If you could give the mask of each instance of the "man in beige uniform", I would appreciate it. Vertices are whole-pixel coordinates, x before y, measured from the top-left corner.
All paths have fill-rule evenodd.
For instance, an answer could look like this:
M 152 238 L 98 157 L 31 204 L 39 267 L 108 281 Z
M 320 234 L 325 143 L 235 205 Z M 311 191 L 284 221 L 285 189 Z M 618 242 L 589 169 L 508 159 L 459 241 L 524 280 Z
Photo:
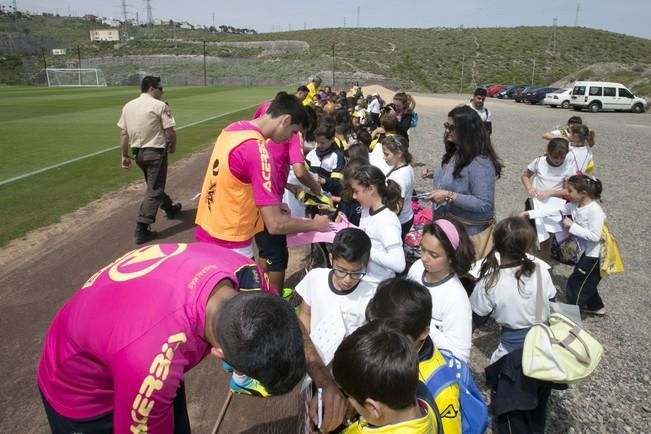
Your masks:
M 130 144 L 136 158 L 136 163 L 142 169 L 148 189 L 139 210 L 134 238 L 137 245 L 148 241 L 153 237 L 148 225 L 154 223 L 158 208 L 164 209 L 168 218 L 173 218 L 181 209 L 181 204 L 173 202 L 165 192 L 165 188 L 167 173 L 167 154 L 175 152 L 176 143 L 175 122 L 170 109 L 166 103 L 160 100 L 163 90 L 159 77 L 147 76 L 143 78 L 141 86 L 142 95 L 124 105 L 118 126 L 121 130 L 120 138 L 121 156 L 121 166 L 127 170 L 130 166 L 128 150 Z

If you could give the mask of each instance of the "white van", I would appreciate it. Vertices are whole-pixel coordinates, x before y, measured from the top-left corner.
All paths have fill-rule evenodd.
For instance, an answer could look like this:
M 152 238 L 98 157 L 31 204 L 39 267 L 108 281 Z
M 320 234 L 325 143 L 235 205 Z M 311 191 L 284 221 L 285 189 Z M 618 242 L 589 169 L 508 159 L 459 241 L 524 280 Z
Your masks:
M 588 109 L 592 112 L 597 112 L 603 110 L 630 111 L 636 113 L 641 113 L 645 111 L 646 107 L 646 102 L 644 99 L 637 97 L 623 85 L 619 83 L 590 81 L 578 81 L 574 83 L 570 104 L 575 110 Z

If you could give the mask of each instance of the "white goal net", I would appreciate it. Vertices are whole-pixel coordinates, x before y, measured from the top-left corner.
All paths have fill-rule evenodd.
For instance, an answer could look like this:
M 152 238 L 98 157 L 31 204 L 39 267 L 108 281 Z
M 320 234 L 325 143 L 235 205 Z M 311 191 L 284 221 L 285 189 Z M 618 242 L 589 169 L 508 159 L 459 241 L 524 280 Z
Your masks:
M 51 87 L 106 87 L 107 85 L 102 70 L 95 68 L 47 68 L 46 71 L 48 86 Z

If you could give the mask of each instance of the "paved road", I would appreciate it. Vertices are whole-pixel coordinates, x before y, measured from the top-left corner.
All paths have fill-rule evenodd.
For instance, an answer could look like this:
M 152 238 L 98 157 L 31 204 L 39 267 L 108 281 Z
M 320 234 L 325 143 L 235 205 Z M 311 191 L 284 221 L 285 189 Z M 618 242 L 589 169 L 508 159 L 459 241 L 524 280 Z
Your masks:
M 553 396 L 549 417 L 549 432 L 649 432 L 651 426 L 649 332 L 649 281 L 647 277 L 650 224 L 646 217 L 649 161 L 647 147 L 651 134 L 651 116 L 619 113 L 581 113 L 587 124 L 597 132 L 597 144 L 594 150 L 597 166 L 596 173 L 604 182 L 603 204 L 612 231 L 618 236 L 627 272 L 603 282 L 600 287 L 609 310 L 607 318 L 586 320 L 585 325 L 606 347 L 603 364 L 590 380 Z M 142 185 L 136 185 L 109 195 L 104 199 L 64 218 L 62 223 L 29 235 L 26 239 L 10 244 L 0 252 L 0 331 L 4 352 L 0 362 L 0 379 L 4 387 L 0 403 L 0 432 L 43 433 L 48 431 L 33 377 L 40 352 L 43 335 L 54 313 L 91 274 L 120 254 L 133 248 L 131 238 L 136 209 L 142 195 Z M 544 143 L 540 137 L 543 132 L 564 123 L 571 111 L 518 104 L 508 101 L 489 100 L 489 106 L 494 114 L 494 144 L 507 165 L 504 175 L 497 185 L 498 216 L 502 217 L 521 210 L 525 195 L 518 179 L 527 163 L 542 153 Z M 299 404 L 291 397 L 264 400 L 236 397 L 221 432 L 290 432 L 297 423 L 295 416 Z M 170 169 L 170 193 L 186 207 L 179 220 L 156 222 L 160 241 L 191 242 L 195 203 L 189 201 L 199 189 L 207 155 L 207 150 L 178 162 Z M 225 396 L 227 378 L 212 360 L 207 360 L 189 375 L 187 383 L 190 416 L 196 433 L 209 432 Z M 442 128 L 448 109 L 468 99 L 458 95 L 416 95 L 421 122 L 414 136 L 414 154 L 419 165 L 430 166 L 440 160 Z M 481 371 L 496 343 L 495 329 L 476 331 L 471 364 L 481 383 Z M 571 269 L 556 263 L 553 270 L 555 280 L 562 287 Z M 420 189 L 430 188 L 425 181 L 420 181 Z

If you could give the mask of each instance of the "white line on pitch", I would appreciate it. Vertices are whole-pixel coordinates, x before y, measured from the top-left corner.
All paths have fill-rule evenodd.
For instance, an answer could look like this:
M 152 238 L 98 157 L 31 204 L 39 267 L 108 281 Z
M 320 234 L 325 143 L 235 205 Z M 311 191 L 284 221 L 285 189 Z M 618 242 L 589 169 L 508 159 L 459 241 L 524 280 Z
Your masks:
M 38 174 L 57 168 L 79 161 L 85 159 L 118 149 L 120 148 L 117 146 L 108 148 L 62 162 L 39 169 L 14 177 L 3 180 L 0 181 L 0 185 L 4 185 Z M 252 108 L 258 106 L 258 104 L 254 104 L 249 106 L 225 113 L 220 114 L 179 127 L 177 130 L 179 130 L 197 125 L 201 123 L 236 113 L 240 111 Z

